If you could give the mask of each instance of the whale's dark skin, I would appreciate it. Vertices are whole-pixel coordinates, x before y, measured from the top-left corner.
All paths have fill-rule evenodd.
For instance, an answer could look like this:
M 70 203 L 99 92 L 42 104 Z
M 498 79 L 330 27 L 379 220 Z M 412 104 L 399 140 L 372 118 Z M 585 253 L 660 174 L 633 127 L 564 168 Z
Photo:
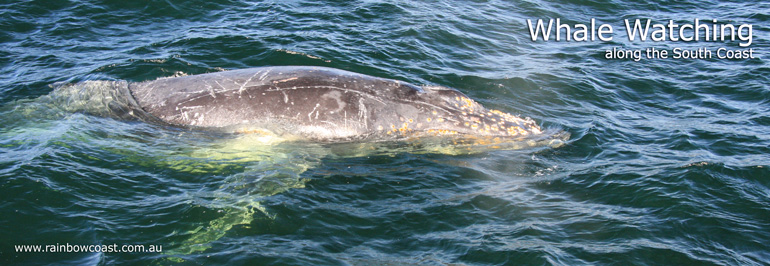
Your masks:
M 143 111 L 166 123 L 177 126 L 243 132 L 269 132 L 275 134 L 286 134 L 316 140 L 346 140 L 376 138 L 393 138 L 429 135 L 461 135 L 503 137 L 519 137 L 541 133 L 541 128 L 530 118 L 525 119 L 495 110 L 488 110 L 459 91 L 450 88 L 434 86 L 416 86 L 402 81 L 380 78 L 326 67 L 282 66 L 254 68 L 171 78 L 128 84 L 128 88 L 136 103 Z

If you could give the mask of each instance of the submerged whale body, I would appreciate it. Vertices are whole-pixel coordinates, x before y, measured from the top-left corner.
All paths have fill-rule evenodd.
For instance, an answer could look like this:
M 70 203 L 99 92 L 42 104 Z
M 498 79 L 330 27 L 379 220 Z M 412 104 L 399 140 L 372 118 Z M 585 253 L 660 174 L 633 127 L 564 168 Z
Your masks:
M 531 118 L 522 118 L 499 111 L 487 109 L 457 90 L 438 86 L 417 86 L 401 81 L 376 77 L 325 67 L 281 66 L 253 68 L 170 78 L 134 83 L 119 81 L 110 82 L 115 95 L 106 98 L 121 104 L 109 103 L 111 115 L 138 117 L 176 126 L 233 132 L 260 133 L 290 136 L 313 140 L 334 141 L 377 139 L 394 139 L 418 136 L 470 136 L 494 139 L 506 138 L 523 139 L 544 132 Z

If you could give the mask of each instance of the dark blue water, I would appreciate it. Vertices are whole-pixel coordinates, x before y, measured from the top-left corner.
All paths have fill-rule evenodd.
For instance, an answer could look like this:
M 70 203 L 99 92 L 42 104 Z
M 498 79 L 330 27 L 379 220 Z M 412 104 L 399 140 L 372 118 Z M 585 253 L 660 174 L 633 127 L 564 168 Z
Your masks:
M 770 65 L 767 60 L 770 4 L 760 1 L 641 2 L 631 1 L 432 1 L 426 2 L 370 1 L 284 1 L 278 2 L 212 1 L 2 1 L 0 9 L 0 265 L 226 264 L 463 265 L 579 264 L 770 265 Z M 488 107 L 533 118 L 545 127 L 567 130 L 572 136 L 566 145 L 555 148 L 496 151 L 459 155 L 401 149 L 369 154 L 350 152 L 347 146 L 255 142 L 247 137 L 227 136 L 67 111 L 66 102 L 51 101 L 52 83 L 91 80 L 143 81 L 166 77 L 275 65 L 311 65 L 332 67 L 387 78 L 456 88 Z M 661 23 L 693 24 L 693 20 L 754 26 L 751 46 L 741 48 L 740 41 L 628 41 L 622 20 L 639 18 Z M 526 20 L 561 18 L 565 24 L 590 23 L 591 18 L 614 27 L 613 41 L 531 41 Z M 606 49 L 649 49 L 754 49 L 755 59 L 626 59 L 605 59 Z M 27 252 L 15 250 L 18 245 L 59 245 L 158 245 L 162 252 Z

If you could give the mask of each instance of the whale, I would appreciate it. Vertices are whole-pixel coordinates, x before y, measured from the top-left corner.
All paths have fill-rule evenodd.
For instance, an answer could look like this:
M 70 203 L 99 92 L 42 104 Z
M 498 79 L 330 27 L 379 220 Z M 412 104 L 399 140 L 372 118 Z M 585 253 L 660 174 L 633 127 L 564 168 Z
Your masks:
M 548 134 L 531 118 L 514 115 L 494 109 L 488 109 L 458 90 L 444 86 L 428 85 L 419 86 L 399 80 L 377 77 L 334 68 L 314 66 L 270 66 L 155 79 L 141 82 L 115 81 L 87 81 L 58 87 L 54 92 L 67 102 L 63 104 L 74 110 L 106 116 L 137 119 L 175 127 L 233 133 L 251 133 L 320 142 L 335 142 L 397 140 L 430 137 L 445 139 L 472 139 L 474 143 L 491 144 L 525 140 L 564 140 L 568 137 L 564 133 Z M 108 106 L 95 109 L 89 106 Z
M 165 254 L 174 256 L 203 251 L 237 225 L 249 225 L 259 217 L 273 219 L 268 210 L 260 205 L 261 199 L 292 189 L 302 188 L 312 179 L 302 173 L 328 160 L 334 161 L 401 154 L 467 155 L 502 149 L 531 151 L 530 147 L 559 147 L 568 137 L 569 133 L 540 127 L 534 120 L 485 107 L 456 89 L 432 85 L 419 86 L 399 80 L 376 77 L 333 68 L 310 66 L 276 66 L 243 69 L 134 82 L 123 80 L 89 80 L 72 83 L 53 84 L 54 90 L 48 94 L 0 109 L 0 115 L 10 115 L 25 127 L 0 133 L 3 139 L 21 140 L 16 145 L 28 145 L 28 134 L 49 142 L 52 131 L 97 152 L 88 154 L 107 154 L 109 159 L 167 175 L 166 171 L 198 175 L 228 176 L 216 190 L 203 189 L 200 196 L 194 194 L 190 201 L 222 212 L 206 224 L 194 224 L 192 230 L 174 235 L 182 241 Z
M 161 79 L 128 84 L 128 90 L 138 109 L 167 124 L 184 127 L 225 130 L 244 133 L 265 131 L 276 134 L 289 134 L 308 139 L 332 141 L 374 138 L 395 138 L 420 135 L 463 135 L 501 137 L 519 137 L 539 134 L 543 131 L 533 120 L 486 108 L 458 90 L 440 86 L 418 86 L 398 80 L 377 77 L 326 67 L 304 66 L 275 66 L 243 69 Z

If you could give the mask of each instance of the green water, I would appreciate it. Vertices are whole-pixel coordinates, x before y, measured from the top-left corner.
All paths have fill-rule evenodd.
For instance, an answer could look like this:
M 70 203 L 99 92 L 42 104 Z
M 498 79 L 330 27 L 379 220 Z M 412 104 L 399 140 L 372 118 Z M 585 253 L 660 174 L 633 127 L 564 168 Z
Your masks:
M 764 2 L 502 1 L 323 1 L 248 2 L 244 1 L 7 1 L 0 3 L 0 186 L 0 264 L 7 265 L 283 265 L 533 265 L 620 264 L 651 265 L 770 265 L 770 66 L 767 62 L 770 5 Z M 570 132 L 570 140 L 562 147 L 459 154 L 394 146 L 377 146 L 374 152 L 360 152 L 361 146 L 302 143 L 273 143 L 265 139 L 197 131 L 73 111 L 49 101 L 53 83 L 92 80 L 144 81 L 164 77 L 273 65 L 310 65 L 325 66 L 414 83 L 454 87 L 490 108 L 530 117 L 546 128 Z M 638 19 L 687 24 L 696 19 L 754 26 L 751 46 L 739 47 L 740 41 L 628 41 L 622 19 Z M 561 18 L 566 24 L 589 23 L 591 18 L 614 27 L 613 41 L 531 41 L 526 20 Z M 755 59 L 605 59 L 607 49 L 755 49 Z M 163 252 L 19 252 L 17 245 L 58 245 L 159 245 Z

